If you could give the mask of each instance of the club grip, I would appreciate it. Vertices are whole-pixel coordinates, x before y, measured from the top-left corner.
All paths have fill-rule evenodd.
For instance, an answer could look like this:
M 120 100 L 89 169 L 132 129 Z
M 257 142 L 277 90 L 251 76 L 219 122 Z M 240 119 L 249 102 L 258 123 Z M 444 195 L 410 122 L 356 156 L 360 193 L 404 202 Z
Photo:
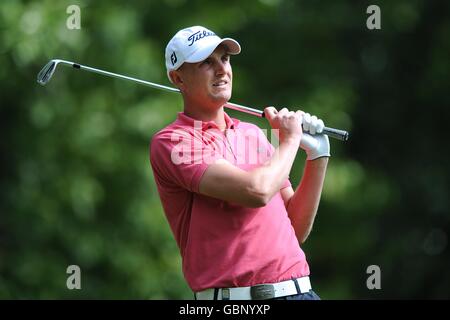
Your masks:
M 333 128 L 325 127 L 324 126 L 323 133 L 329 136 L 330 137 L 343 141 L 347 141 L 349 137 L 349 133 L 347 131 Z

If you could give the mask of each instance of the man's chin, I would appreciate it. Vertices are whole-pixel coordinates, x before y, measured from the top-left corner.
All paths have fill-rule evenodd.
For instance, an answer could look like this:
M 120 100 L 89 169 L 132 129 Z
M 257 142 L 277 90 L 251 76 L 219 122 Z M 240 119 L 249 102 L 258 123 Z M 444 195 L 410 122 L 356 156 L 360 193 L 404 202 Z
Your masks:
M 221 95 L 216 95 L 212 96 L 212 100 L 215 101 L 213 102 L 219 105 L 222 105 L 226 103 L 230 100 L 231 96 L 231 94 L 219 94 Z

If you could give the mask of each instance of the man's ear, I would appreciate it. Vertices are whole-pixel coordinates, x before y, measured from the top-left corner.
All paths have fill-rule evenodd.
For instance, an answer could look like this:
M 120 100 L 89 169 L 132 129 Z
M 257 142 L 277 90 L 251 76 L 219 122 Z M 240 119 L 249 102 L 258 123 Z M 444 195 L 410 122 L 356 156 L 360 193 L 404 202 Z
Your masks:
M 173 70 L 169 72 L 170 79 L 171 79 L 173 84 L 177 86 L 179 89 L 183 84 L 183 80 L 179 72 L 175 70 Z

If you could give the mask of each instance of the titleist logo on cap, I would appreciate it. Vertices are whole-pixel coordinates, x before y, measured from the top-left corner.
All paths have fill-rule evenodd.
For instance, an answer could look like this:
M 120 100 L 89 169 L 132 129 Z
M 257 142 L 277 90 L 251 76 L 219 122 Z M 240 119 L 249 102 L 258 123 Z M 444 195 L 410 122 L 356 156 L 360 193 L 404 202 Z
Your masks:
M 188 45 L 191 46 L 197 41 L 203 38 L 210 36 L 215 36 L 215 33 L 204 30 L 205 31 L 198 31 L 188 37 L 188 41 L 192 42 Z

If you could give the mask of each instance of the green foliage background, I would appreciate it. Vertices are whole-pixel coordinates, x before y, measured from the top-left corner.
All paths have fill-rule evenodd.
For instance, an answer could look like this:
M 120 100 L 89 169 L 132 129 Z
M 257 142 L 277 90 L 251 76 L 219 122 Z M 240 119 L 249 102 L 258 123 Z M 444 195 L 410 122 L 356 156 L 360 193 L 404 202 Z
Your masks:
M 348 129 L 352 135 L 348 143 L 332 141 L 332 155 L 322 200 L 312 235 L 304 246 L 311 267 L 314 290 L 324 299 L 385 299 L 449 298 L 449 184 L 447 127 L 449 118 L 450 30 L 450 6 L 448 1 L 299 1 L 277 0 L 245 1 L 195 1 L 177 0 L 155 1 L 21 1 L 3 0 L 0 5 L 0 161 L 0 298 L 7 299 L 191 299 L 192 295 L 181 274 L 179 253 L 161 207 L 148 160 L 148 144 L 153 134 L 172 121 L 182 108 L 180 96 L 93 74 L 60 68 L 46 87 L 36 84 L 36 74 L 50 58 L 59 58 L 168 85 L 164 64 L 164 47 L 175 31 L 190 25 L 205 25 L 220 35 L 236 38 L 244 48 L 240 56 L 233 57 L 234 93 L 232 101 L 259 108 L 269 105 L 302 109 L 320 116 L 330 126 Z M 382 30 L 366 29 L 367 6 L 375 3 L 381 7 Z M 82 269 L 82 290 L 68 290 L 66 268 L 74 263 Z M 368 290 L 366 268 L 376 264 L 382 269 L 381 290 Z M 74 4 L 81 8 L 81 30 L 68 30 L 66 7 Z M 292 184 L 297 185 L 301 176 L 305 157 L 300 153 L 291 175 Z M 229 111 L 231 115 L 269 128 L 264 120 Z

